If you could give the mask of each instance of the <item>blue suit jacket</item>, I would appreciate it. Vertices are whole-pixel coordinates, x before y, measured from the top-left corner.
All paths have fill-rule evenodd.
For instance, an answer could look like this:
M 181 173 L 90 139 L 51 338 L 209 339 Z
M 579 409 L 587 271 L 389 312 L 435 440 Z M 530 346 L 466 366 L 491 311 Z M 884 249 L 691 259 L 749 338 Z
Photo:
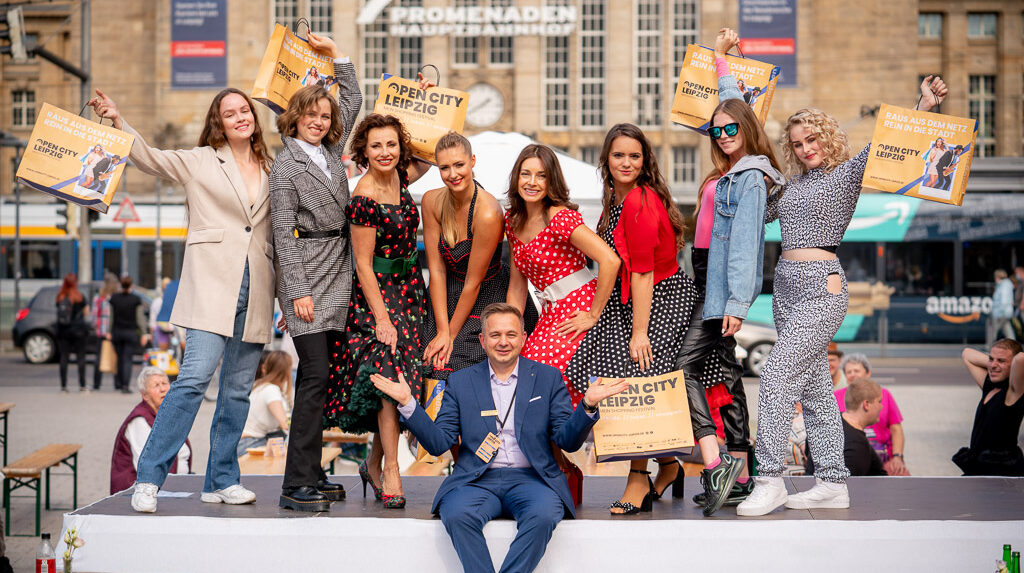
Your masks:
M 567 482 L 551 451 L 551 441 L 563 450 L 572 452 L 580 448 L 598 417 L 590 419 L 581 407 L 574 412 L 560 372 L 555 368 L 520 357 L 515 406 L 514 427 L 519 447 L 542 480 L 561 497 L 567 516 L 575 517 L 574 506 Z M 457 462 L 451 475 L 444 480 L 433 501 L 432 512 L 437 513 L 440 502 L 449 491 L 477 480 L 490 466 L 474 454 L 489 432 L 498 433 L 494 416 L 481 416 L 482 411 L 495 410 L 490 385 L 487 360 L 478 364 L 458 371 L 449 376 L 436 421 L 432 421 L 420 405 L 404 423 L 427 451 L 434 455 L 441 455 L 462 439 Z

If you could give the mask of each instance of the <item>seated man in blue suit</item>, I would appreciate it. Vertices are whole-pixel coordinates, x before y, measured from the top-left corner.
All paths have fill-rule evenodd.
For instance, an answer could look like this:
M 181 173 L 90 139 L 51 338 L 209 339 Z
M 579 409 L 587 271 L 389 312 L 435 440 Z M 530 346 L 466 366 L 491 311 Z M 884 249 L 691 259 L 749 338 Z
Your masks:
M 374 385 L 397 402 L 405 423 L 427 451 L 438 456 L 460 441 L 458 461 L 451 475 L 440 485 L 431 511 L 439 513 L 466 573 L 494 572 L 482 529 L 487 522 L 506 514 L 516 519 L 518 530 L 501 568 L 501 572 L 531 572 L 537 566 L 557 523 L 565 516 L 574 517 L 574 507 L 566 479 L 552 455 L 551 442 L 566 451 L 578 451 L 598 417 L 597 405 L 606 398 L 626 389 L 625 381 L 589 387 L 579 408 L 574 412 L 559 370 L 519 356 L 525 339 L 521 311 L 506 303 L 493 303 L 481 313 L 482 331 L 480 339 L 488 360 L 449 375 L 437 421 L 433 421 L 413 398 L 409 386 L 400 374 L 398 382 L 373 374 Z

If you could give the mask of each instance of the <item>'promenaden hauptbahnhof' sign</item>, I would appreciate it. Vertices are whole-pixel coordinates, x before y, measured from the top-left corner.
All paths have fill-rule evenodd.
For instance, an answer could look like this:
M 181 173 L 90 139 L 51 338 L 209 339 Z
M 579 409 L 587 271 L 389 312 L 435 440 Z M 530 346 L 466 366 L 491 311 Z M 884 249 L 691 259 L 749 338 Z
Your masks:
M 560 7 L 552 6 L 468 7 L 432 7 L 428 8 L 391 6 L 388 10 L 389 35 L 406 37 L 431 36 L 475 37 L 481 36 L 558 36 L 570 34 L 574 29 L 577 18 L 577 8 L 573 6 Z

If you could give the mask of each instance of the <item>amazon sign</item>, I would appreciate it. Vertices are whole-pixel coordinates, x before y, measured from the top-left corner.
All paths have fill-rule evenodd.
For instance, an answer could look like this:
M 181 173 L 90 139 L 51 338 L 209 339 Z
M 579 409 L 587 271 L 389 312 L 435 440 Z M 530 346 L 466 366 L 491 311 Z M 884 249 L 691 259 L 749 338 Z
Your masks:
M 926 299 L 926 312 L 952 324 L 962 324 L 971 322 L 981 319 L 982 315 L 990 315 L 993 305 L 992 298 L 975 296 L 971 297 L 963 296 L 959 297 L 951 296 L 933 296 Z

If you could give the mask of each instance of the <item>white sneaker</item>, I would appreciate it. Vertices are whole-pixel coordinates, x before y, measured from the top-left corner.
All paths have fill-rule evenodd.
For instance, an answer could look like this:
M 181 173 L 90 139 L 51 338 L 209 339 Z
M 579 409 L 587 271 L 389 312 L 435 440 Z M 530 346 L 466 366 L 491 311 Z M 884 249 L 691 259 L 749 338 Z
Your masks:
M 845 483 L 839 484 L 824 481 L 816 478 L 816 485 L 809 490 L 789 496 L 785 504 L 787 508 L 794 509 L 844 509 L 849 508 L 850 504 L 848 489 Z
M 222 503 L 236 505 L 248 504 L 254 502 L 255 498 L 255 493 L 245 488 L 239 484 L 235 484 L 226 488 L 212 492 L 202 492 L 200 501 L 208 503 Z
M 156 484 L 148 483 L 136 483 L 131 500 L 131 506 L 135 512 L 140 512 L 151 513 L 155 512 L 157 505 L 157 493 L 159 489 Z
M 788 495 L 785 485 L 781 477 L 753 477 L 754 487 L 749 497 L 737 506 L 737 516 L 761 516 L 769 513 L 786 503 Z

